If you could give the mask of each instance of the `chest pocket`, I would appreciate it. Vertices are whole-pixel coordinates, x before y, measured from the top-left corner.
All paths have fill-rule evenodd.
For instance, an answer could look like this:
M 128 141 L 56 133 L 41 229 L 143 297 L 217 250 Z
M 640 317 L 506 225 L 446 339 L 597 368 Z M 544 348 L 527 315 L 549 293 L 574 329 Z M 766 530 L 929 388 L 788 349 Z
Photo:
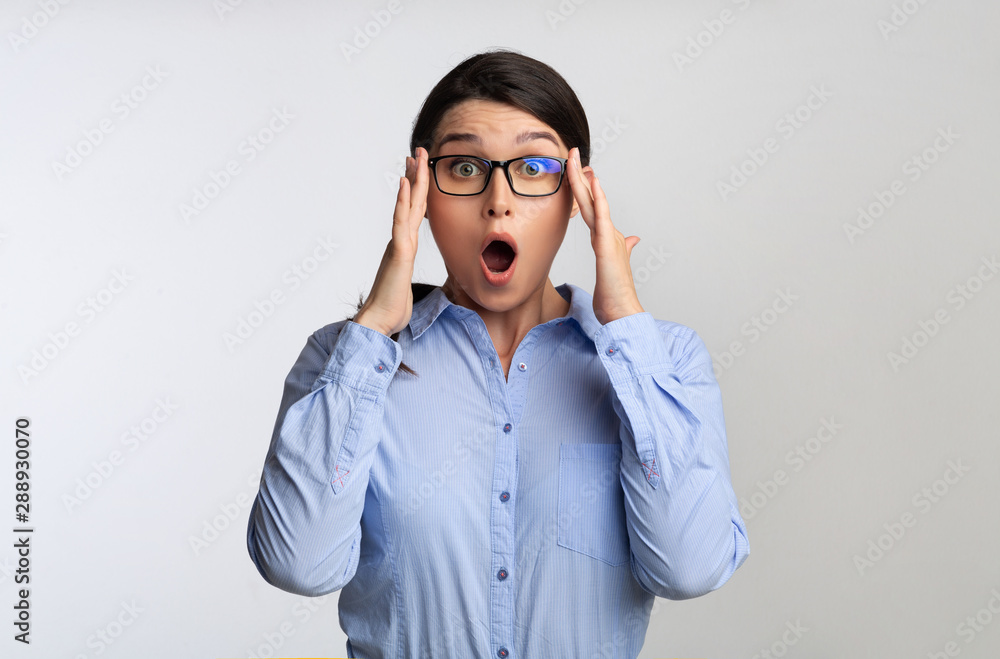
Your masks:
M 560 445 L 557 545 L 581 553 L 614 566 L 623 565 L 629 559 L 629 546 L 624 507 L 624 499 L 620 478 L 621 444 L 588 443 L 576 444 L 565 443 Z

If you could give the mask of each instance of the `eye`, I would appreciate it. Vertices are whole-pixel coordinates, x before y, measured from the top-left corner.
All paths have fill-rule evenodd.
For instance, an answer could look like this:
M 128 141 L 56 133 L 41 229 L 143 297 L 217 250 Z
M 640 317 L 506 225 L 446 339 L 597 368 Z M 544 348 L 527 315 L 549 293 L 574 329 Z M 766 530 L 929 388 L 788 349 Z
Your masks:
M 461 178 L 465 178 L 479 175 L 483 173 L 480 163 L 470 160 L 456 160 L 452 162 L 450 169 L 451 172 Z
M 517 174 L 531 178 L 559 172 L 561 171 L 561 165 L 559 161 L 550 158 L 538 157 L 531 157 L 522 160 L 517 169 Z

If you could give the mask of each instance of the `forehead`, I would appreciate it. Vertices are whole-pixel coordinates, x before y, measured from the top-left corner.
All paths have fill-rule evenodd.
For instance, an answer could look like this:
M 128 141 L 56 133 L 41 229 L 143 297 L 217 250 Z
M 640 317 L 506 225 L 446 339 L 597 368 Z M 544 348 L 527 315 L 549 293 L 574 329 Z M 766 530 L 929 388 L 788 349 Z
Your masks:
M 547 142 L 565 151 L 565 145 L 554 129 L 536 117 L 514 106 L 487 100 L 474 99 L 465 101 L 449 109 L 442 117 L 436 131 L 434 147 L 440 148 L 443 140 L 458 136 L 477 136 L 484 146 L 511 146 L 528 141 L 533 137 L 540 143 Z M 550 134 L 552 141 L 539 136 L 545 133 Z M 460 140 L 464 144 L 469 144 L 472 140 Z

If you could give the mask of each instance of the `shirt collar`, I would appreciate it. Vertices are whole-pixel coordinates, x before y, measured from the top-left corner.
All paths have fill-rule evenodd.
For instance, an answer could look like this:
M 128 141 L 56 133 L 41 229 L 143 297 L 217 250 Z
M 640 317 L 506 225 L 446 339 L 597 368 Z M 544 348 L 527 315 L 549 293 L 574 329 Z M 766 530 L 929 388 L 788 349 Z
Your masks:
M 476 312 L 453 303 L 447 298 L 441 287 L 437 286 L 427 295 L 413 305 L 409 327 L 414 340 L 418 339 L 435 321 L 441 314 L 446 312 L 456 317 L 462 317 Z M 592 294 L 573 284 L 565 283 L 555 288 L 563 298 L 570 300 L 570 308 L 565 318 L 553 319 L 558 322 L 565 319 L 574 320 L 580 331 L 593 342 L 597 331 L 602 328 L 593 311 Z

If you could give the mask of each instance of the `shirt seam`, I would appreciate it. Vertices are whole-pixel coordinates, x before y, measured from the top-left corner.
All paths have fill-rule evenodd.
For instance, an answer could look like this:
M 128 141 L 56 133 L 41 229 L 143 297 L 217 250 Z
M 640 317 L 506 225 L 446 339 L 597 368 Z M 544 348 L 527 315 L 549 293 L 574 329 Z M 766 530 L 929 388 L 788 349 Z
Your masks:
M 346 479 L 336 474 L 342 466 L 346 475 L 352 470 L 358 456 L 356 449 L 359 444 L 370 415 L 379 402 L 377 397 L 369 398 L 362 395 L 350 416 L 344 438 L 334 459 L 334 469 L 331 473 L 328 466 L 328 482 L 332 489 L 336 481 L 340 479 L 340 492 L 334 487 L 334 495 L 338 495 L 347 488 Z M 345 453 L 349 449 L 350 459 L 345 458 Z M 369 403 L 367 411 L 361 403 Z

